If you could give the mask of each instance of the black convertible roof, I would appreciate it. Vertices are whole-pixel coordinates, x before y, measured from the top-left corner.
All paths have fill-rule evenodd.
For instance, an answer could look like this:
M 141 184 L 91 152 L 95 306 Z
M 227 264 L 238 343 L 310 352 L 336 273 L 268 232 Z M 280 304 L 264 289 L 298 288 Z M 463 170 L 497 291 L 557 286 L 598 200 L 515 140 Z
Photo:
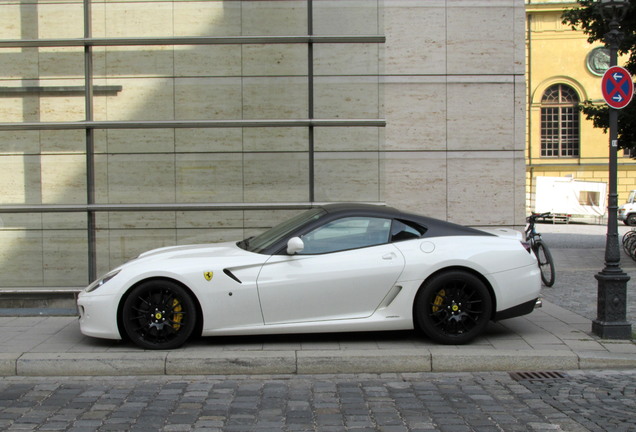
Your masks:
M 424 237 L 468 235 L 492 236 L 493 234 L 445 221 L 412 213 L 402 211 L 392 207 L 382 205 L 359 203 L 337 203 L 333 204 L 326 204 L 318 206 L 334 217 L 361 216 L 381 217 L 413 222 L 427 229 Z

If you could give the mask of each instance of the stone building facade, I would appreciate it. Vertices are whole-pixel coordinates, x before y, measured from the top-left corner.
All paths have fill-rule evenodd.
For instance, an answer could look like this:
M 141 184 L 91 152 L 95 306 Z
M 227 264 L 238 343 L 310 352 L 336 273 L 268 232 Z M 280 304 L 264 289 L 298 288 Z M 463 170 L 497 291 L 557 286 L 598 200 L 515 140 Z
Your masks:
M 585 119 L 585 115 L 578 112 L 578 104 L 588 99 L 600 104 L 604 104 L 601 88 L 602 76 L 609 66 L 609 52 L 600 41 L 591 45 L 583 32 L 562 23 L 562 15 L 565 10 L 577 7 L 577 2 L 569 0 L 526 0 L 527 22 L 527 88 L 528 92 L 527 159 L 527 201 L 528 213 L 535 208 L 537 177 L 560 177 L 589 182 L 609 183 L 609 135 L 602 130 L 593 127 L 592 121 Z M 626 201 L 630 191 L 636 189 L 636 164 L 629 154 L 619 151 L 618 172 L 619 205 Z M 626 60 L 619 57 L 619 66 Z
M 518 0 L 334 0 L 222 1 L 158 0 L 152 1 L 0 0 L 0 16 L 0 287 L 76 287 L 147 249 L 177 244 L 237 240 L 254 234 L 316 202 L 357 201 L 384 203 L 446 220 L 476 226 L 520 226 L 524 224 L 525 174 L 525 114 L 524 1 Z

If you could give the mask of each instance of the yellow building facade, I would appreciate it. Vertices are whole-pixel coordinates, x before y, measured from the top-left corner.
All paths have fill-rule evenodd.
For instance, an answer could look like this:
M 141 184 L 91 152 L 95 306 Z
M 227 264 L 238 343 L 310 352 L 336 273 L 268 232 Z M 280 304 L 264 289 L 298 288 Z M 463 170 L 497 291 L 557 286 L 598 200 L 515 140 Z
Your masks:
M 603 104 L 601 86 L 602 75 L 609 65 L 608 51 L 602 43 L 588 44 L 586 34 L 562 23 L 562 11 L 578 6 L 575 1 L 535 0 L 526 0 L 527 31 L 526 36 L 527 71 L 527 129 L 526 172 L 527 212 L 535 209 L 537 177 L 566 177 L 581 181 L 608 183 L 609 136 L 601 129 L 594 128 L 592 122 L 575 108 L 578 103 L 588 99 Z M 619 150 L 618 171 L 619 204 L 625 202 L 630 190 L 636 189 L 636 162 L 623 152 Z M 623 59 L 619 58 L 619 65 L 623 64 Z

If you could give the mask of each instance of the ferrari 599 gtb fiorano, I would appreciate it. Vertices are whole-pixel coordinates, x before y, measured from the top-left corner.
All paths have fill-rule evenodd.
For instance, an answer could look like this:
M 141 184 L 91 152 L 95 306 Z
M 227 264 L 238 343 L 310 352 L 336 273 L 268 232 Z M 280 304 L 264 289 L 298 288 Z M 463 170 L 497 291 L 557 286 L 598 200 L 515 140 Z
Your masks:
M 434 341 L 444 344 L 465 344 L 481 334 L 489 322 L 529 314 L 539 299 L 540 279 L 536 258 L 521 240 L 521 233 L 513 230 L 478 230 L 381 206 L 358 204 L 332 204 L 313 208 L 257 236 L 235 242 L 167 247 L 149 251 L 122 265 L 90 284 L 78 297 L 81 331 L 88 336 L 112 339 L 128 339 L 144 349 L 170 349 L 178 347 L 194 336 L 370 331 L 416 329 Z

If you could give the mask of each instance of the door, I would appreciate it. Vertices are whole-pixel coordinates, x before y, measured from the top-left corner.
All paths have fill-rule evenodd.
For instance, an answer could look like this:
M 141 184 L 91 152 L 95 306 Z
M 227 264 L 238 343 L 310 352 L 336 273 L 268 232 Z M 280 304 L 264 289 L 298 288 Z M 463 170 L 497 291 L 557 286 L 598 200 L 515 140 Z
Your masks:
M 306 247 L 305 251 L 299 255 L 274 255 L 265 263 L 258 277 L 257 283 L 265 324 L 303 322 L 342 319 L 364 318 L 372 314 L 396 282 L 404 267 L 404 259 L 397 247 L 387 243 L 390 230 L 390 220 L 357 217 L 339 220 L 326 225 L 302 237 Z

